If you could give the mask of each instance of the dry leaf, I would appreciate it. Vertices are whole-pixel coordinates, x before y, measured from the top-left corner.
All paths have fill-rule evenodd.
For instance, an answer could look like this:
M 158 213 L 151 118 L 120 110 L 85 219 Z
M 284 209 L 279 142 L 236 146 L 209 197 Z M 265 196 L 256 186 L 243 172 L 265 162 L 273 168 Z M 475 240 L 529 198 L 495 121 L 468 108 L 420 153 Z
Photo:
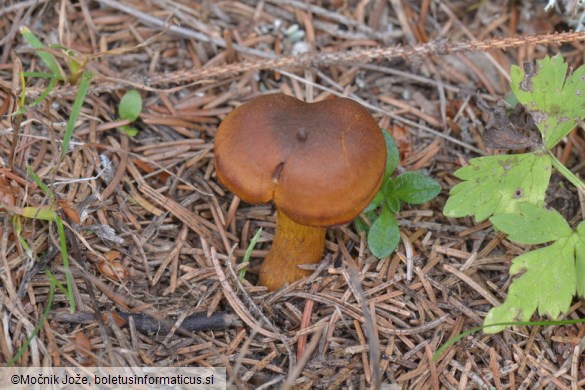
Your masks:
M 114 312 L 110 312 L 111 317 L 118 327 L 124 327 L 126 324 L 126 320 L 119 315 L 118 313 Z M 105 313 L 101 316 L 103 320 L 106 325 L 109 325 L 109 318 L 110 316 Z
M 411 155 L 412 151 L 412 146 L 410 134 L 408 130 L 401 126 L 398 125 L 394 125 L 389 128 L 389 132 L 395 140 L 399 153 L 400 157 L 400 161 L 404 161 Z
M 112 280 L 117 281 L 126 281 L 129 276 L 129 272 L 120 262 L 116 261 L 109 262 L 104 260 L 100 260 L 97 265 L 99 272 L 104 276 Z
M 2 210 L 4 205 L 15 206 L 15 194 L 13 189 L 9 181 L 5 175 L 0 175 L 0 210 Z
M 120 252 L 118 251 L 108 251 L 104 256 L 107 260 L 111 262 L 116 260 L 120 260 L 121 258 L 122 257 Z
M 58 203 L 61 208 L 65 214 L 71 221 L 77 225 L 79 225 L 81 222 L 79 214 L 77 210 L 74 206 L 69 204 L 67 201 L 63 200 L 58 200 Z
M 92 352 L 92 347 L 90 339 L 81 331 L 76 334 L 75 341 L 75 349 L 78 362 L 83 366 L 92 366 L 96 363 Z
M 493 107 L 489 107 L 478 95 L 477 103 L 480 109 L 488 114 L 488 118 L 483 135 L 484 144 L 489 148 L 498 149 L 514 150 L 527 148 L 535 149 L 542 145 L 540 134 L 531 115 L 525 111 L 521 104 L 517 104 L 513 109 L 509 109 L 505 104 L 500 103 Z

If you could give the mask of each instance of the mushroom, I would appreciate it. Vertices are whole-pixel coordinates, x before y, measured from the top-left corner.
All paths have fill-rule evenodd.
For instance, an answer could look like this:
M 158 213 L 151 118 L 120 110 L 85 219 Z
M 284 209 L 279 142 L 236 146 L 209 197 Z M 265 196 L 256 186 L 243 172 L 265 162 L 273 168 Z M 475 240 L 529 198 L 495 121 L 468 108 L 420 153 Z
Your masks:
M 227 188 L 247 203 L 258 204 L 274 201 L 277 212 L 277 226 L 272 246 L 260 268 L 259 283 L 272 291 L 307 275 L 311 272 L 297 267 L 301 264 L 317 263 L 322 260 L 327 226 L 343 224 L 352 220 L 370 203 L 380 187 L 385 173 L 386 153 L 384 137 L 375 120 L 363 106 L 348 98 L 337 98 L 308 104 L 285 94 L 271 94 L 261 96 L 239 106 L 226 116 L 217 130 L 215 140 L 216 175 Z

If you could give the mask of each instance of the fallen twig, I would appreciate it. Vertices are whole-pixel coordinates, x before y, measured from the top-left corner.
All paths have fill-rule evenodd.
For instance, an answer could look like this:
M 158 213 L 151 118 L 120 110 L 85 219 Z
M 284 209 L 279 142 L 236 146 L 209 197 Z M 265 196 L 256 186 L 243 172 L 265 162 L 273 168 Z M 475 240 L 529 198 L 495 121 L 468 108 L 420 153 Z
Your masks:
M 209 330 L 222 330 L 237 325 L 238 322 L 234 315 L 221 312 L 217 312 L 208 317 L 206 313 L 198 313 L 187 316 L 181 324 L 181 329 L 188 332 L 193 332 Z M 170 318 L 158 319 L 144 313 L 111 312 L 115 319 L 117 315 L 124 320 L 123 326 L 127 326 L 128 321 L 131 316 L 134 320 L 136 325 L 136 329 L 145 334 L 151 334 L 166 333 L 170 331 L 176 321 L 176 318 Z M 96 322 L 95 314 L 91 312 L 76 312 L 72 314 L 68 311 L 58 311 L 51 315 L 51 319 L 60 322 L 79 324 L 87 324 Z

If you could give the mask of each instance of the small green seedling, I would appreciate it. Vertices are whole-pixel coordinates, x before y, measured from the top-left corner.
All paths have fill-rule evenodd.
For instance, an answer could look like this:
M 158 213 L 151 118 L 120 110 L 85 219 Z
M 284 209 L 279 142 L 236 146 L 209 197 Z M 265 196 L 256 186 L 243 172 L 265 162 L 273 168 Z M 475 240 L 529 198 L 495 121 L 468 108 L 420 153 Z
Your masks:
M 369 232 L 366 224 L 360 219 L 355 220 L 358 230 L 368 231 L 367 240 L 369 248 L 373 255 L 379 258 L 388 257 L 398 245 L 400 234 L 395 214 L 399 212 L 401 207 L 401 202 L 412 204 L 420 204 L 430 201 L 438 195 L 441 189 L 440 185 L 430 178 L 419 172 L 405 172 L 393 179 L 392 174 L 399 164 L 399 154 L 395 141 L 387 131 L 383 130 L 386 143 L 387 154 L 386 171 L 381 189 L 370 204 L 364 211 L 365 216 L 372 222 Z
M 40 41 L 40 39 L 25 26 L 22 26 L 20 29 L 21 34 L 27 42 L 32 48 L 37 50 L 35 52 L 37 55 L 49 69 L 51 71 L 50 76 L 63 80 L 67 77 L 54 55 L 48 51 L 46 46 Z
M 48 300 L 42 313 L 35 327 L 32 332 L 24 343 L 9 361 L 7 362 L 8 366 L 12 366 L 16 365 L 28 348 L 32 340 L 37 336 L 48 317 L 50 311 L 54 300 L 55 290 L 58 282 L 56 278 L 47 270 L 46 272 L 49 277 L 49 283 Z
M 57 212 L 49 208 L 29 207 L 24 207 L 19 215 L 26 218 L 42 219 L 53 222 L 56 224 L 58 231 L 61 253 L 67 284 L 67 296 L 69 301 L 71 314 L 75 312 L 75 304 L 73 290 L 73 278 L 70 270 L 66 235 L 63 222 Z M 27 166 L 27 172 L 41 190 L 52 200 L 56 198 L 53 192 L 32 169 L 30 166 Z M 14 230 L 19 231 L 19 226 Z
M 19 74 L 22 89 L 18 103 L 18 108 L 12 115 L 18 117 L 26 113 L 44 101 L 59 83 L 77 86 L 77 92 L 63 136 L 61 152 L 61 157 L 65 156 L 84 102 L 89 90 L 93 74 L 85 68 L 89 62 L 102 56 L 120 54 L 149 44 L 168 31 L 174 22 L 170 21 L 163 31 L 137 46 L 124 48 L 118 48 L 101 53 L 87 56 L 59 45 L 44 45 L 39 38 L 26 27 L 20 27 L 20 33 L 46 67 L 48 71 L 23 72 Z M 29 166 L 27 172 L 41 190 L 48 197 L 50 205 L 45 207 L 11 207 L 7 205 L 3 205 L 12 215 L 13 228 L 18 241 L 32 261 L 36 260 L 35 256 L 22 233 L 22 222 L 27 219 L 43 220 L 56 225 L 59 238 L 60 251 L 66 278 L 66 286 L 64 286 L 46 269 L 50 281 L 47 304 L 32 333 L 15 354 L 7 363 L 11 366 L 16 364 L 28 348 L 32 339 L 37 335 L 47 318 L 52 306 L 56 289 L 62 291 L 68 299 L 71 313 L 75 313 L 75 304 L 73 290 L 74 281 L 70 270 L 65 225 L 55 207 L 56 195 Z M 137 91 L 129 91 L 122 100 L 119 109 L 120 118 L 135 122 L 142 109 L 142 101 Z M 27 85 L 27 80 L 32 78 L 40 78 L 47 81 L 46 86 L 36 99 L 26 105 Z M 64 71 L 57 58 L 65 61 L 68 72 Z M 18 135 L 18 127 L 15 131 L 16 140 Z M 128 130 L 134 130 L 128 125 Z
M 118 112 L 119 118 L 123 120 L 127 120 L 131 123 L 135 122 L 138 118 L 142 110 L 142 98 L 137 90 L 132 89 L 127 91 L 122 98 L 118 107 Z M 132 137 L 138 134 L 139 130 L 132 126 L 128 125 L 120 126 L 120 130 Z
M 50 70 L 50 73 L 38 72 L 23 72 L 21 75 L 22 91 L 19 108 L 14 115 L 21 115 L 46 99 L 49 94 L 56 85 L 61 81 L 67 80 L 72 84 L 79 82 L 78 89 L 65 130 L 63 137 L 62 150 L 62 156 L 66 154 L 78 118 L 84 101 L 88 92 L 93 74 L 85 69 L 86 61 L 77 61 L 70 50 L 57 45 L 46 47 L 28 28 L 23 26 L 20 31 L 24 38 L 35 51 L 36 54 Z M 48 80 L 47 86 L 39 96 L 30 105 L 25 105 L 26 86 L 25 77 L 37 77 L 44 78 Z M 61 55 L 68 59 L 67 63 L 70 71 L 69 75 L 66 75 L 53 53 Z M 57 49 L 61 50 L 59 53 Z
M 258 241 L 262 233 L 262 227 L 260 227 L 256 232 L 252 238 L 246 250 L 244 257 L 242 261 L 242 264 L 249 264 L 249 260 L 252 254 L 252 252 Z M 245 276 L 247 268 L 247 266 L 240 270 L 239 275 L 240 280 L 242 280 Z
M 522 143 L 521 130 L 528 130 L 540 135 L 538 142 L 527 143 L 532 152 L 520 154 L 487 156 L 470 160 L 469 165 L 456 171 L 455 176 L 463 181 L 451 189 L 450 196 L 444 208 L 444 214 L 449 217 L 474 216 L 478 222 L 489 218 L 495 228 L 507 234 L 509 240 L 520 244 L 535 245 L 549 244 L 515 258 L 509 272 L 516 277 L 511 284 L 504 304 L 490 310 L 484 322 L 485 333 L 497 333 L 515 321 L 522 323 L 528 321 L 537 310 L 540 315 L 547 315 L 554 319 L 567 312 L 575 294 L 585 298 L 585 223 L 581 222 L 574 230 L 557 211 L 545 209 L 545 195 L 553 167 L 581 191 L 585 190 L 585 184 L 560 162 L 551 151 L 585 116 L 585 67 L 581 66 L 567 77 L 567 66 L 561 55 L 537 61 L 536 65 L 528 63 L 522 68 L 514 65 L 511 72 L 511 88 L 516 100 L 531 117 L 532 129 L 522 129 L 514 125 L 516 109 L 510 107 L 508 119 L 503 116 L 489 119 L 496 127 L 485 126 L 489 139 L 516 140 Z M 505 149 L 515 149 L 513 144 Z
M 78 85 L 78 91 L 71 112 L 63 139 L 62 158 L 67 151 L 69 143 L 82 106 L 88 93 L 93 74 L 86 68 L 90 62 L 103 56 L 120 54 L 138 49 L 149 45 L 167 32 L 175 23 L 175 19 L 171 19 L 162 31 L 136 46 L 115 48 L 101 53 L 87 55 L 57 44 L 45 46 L 37 36 L 24 26 L 20 28 L 21 34 L 49 70 L 49 72 L 21 72 L 20 77 L 22 88 L 18 110 L 12 115 L 21 115 L 46 99 L 59 82 L 67 82 L 71 85 Z M 119 117 L 132 122 L 136 121 L 142 110 L 142 100 L 138 92 L 130 89 L 122 99 L 119 108 Z M 48 81 L 47 86 L 33 102 L 27 105 L 25 104 L 26 92 L 26 78 L 43 78 Z M 137 134 L 138 130 L 130 126 L 122 126 L 122 130 L 131 136 Z M 67 64 L 68 72 L 64 71 L 56 57 L 63 59 Z

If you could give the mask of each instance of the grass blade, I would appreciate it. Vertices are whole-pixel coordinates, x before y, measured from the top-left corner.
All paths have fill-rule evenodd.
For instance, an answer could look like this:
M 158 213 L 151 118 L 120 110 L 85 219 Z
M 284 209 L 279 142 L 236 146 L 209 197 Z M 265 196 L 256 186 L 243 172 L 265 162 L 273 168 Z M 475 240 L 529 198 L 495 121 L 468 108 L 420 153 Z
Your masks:
M 19 78 L 21 85 L 21 92 L 19 98 L 19 107 L 24 107 L 26 99 L 26 82 L 25 77 L 23 72 L 19 72 Z
M 262 227 L 260 227 L 256 232 L 252 239 L 251 240 L 245 253 L 242 263 L 248 263 L 252 253 L 252 251 L 254 248 L 261 235 L 262 231 Z M 240 272 L 239 275 L 240 279 L 243 279 L 245 275 L 246 269 L 247 268 L 243 268 Z
M 35 260 L 35 256 L 34 256 L 32 251 L 26 240 L 22 235 L 22 223 L 19 215 L 14 215 L 12 218 L 13 225 L 14 229 L 17 239 L 25 251 L 25 252 L 29 258 L 30 259 L 34 262 Z
M 578 318 L 580 319 L 563 320 L 541 321 L 527 321 L 505 322 L 475 327 L 461 333 L 455 337 L 449 340 L 440 347 L 433 355 L 432 360 L 435 362 L 446 349 L 460 340 L 472 334 L 482 330 L 485 328 L 499 326 L 543 326 L 566 325 L 571 325 L 581 323 L 585 323 L 585 318 Z
M 27 174 L 32 178 L 35 183 L 43 193 L 49 197 L 49 199 L 54 200 L 55 196 L 55 195 L 36 173 L 35 173 L 30 165 L 27 165 Z
M 67 295 L 70 305 L 71 314 L 75 311 L 75 305 L 73 293 L 73 278 L 72 278 L 69 266 L 66 236 L 62 220 L 59 216 L 55 214 L 53 219 L 47 219 L 55 222 L 57 226 L 59 237 L 61 253 L 67 284 Z M 33 180 L 39 187 L 51 200 L 55 200 L 55 194 L 51 191 L 47 185 L 43 183 L 39 176 L 34 172 L 30 166 L 27 166 L 27 173 L 31 176 Z M 30 209 L 37 209 L 39 214 L 40 209 L 36 207 Z
M 19 115 L 23 114 L 28 110 L 34 107 L 42 102 L 56 85 L 58 81 L 59 80 L 55 77 L 51 77 L 50 80 L 49 84 L 47 86 L 39 96 L 30 104 L 26 106 L 21 106 L 17 112 L 13 115 Z
M 25 77 L 30 78 L 38 78 L 49 79 L 54 78 L 55 75 L 53 73 L 43 72 L 22 72 Z
M 59 281 L 49 270 L 45 270 L 46 275 L 48 276 L 51 281 L 55 283 L 56 288 L 62 292 L 62 293 L 67 294 L 67 290 L 66 289 Z
M 8 366 L 13 366 L 22 356 L 29 346 L 34 337 L 36 337 L 47 318 L 50 310 L 52 307 L 54 296 L 55 289 L 55 285 L 54 281 L 50 279 L 50 284 L 49 288 L 48 301 L 44 310 L 40 318 L 31 335 L 17 352 L 10 360 L 8 363 Z
M 51 70 L 55 77 L 59 77 L 64 80 L 64 74 L 62 69 L 56 59 L 54 55 L 41 49 L 45 49 L 45 45 L 26 27 L 24 26 L 19 29 L 22 35 L 32 48 L 41 50 L 37 50 L 36 49 L 36 53 L 47 66 Z
M 68 120 L 64 136 L 62 148 L 62 156 L 64 156 L 67 151 L 75 126 L 77 120 L 82 106 L 86 96 L 89 90 L 89 86 L 93 75 L 90 71 L 85 71 L 82 76 L 78 91 L 73 105 L 72 107 L 71 114 Z
M 69 301 L 71 314 L 75 313 L 75 304 L 73 292 L 73 280 L 69 265 L 68 257 L 67 244 L 65 232 L 62 220 L 58 217 L 55 221 L 58 229 L 61 253 L 64 268 L 65 272 L 67 288 L 67 296 Z

